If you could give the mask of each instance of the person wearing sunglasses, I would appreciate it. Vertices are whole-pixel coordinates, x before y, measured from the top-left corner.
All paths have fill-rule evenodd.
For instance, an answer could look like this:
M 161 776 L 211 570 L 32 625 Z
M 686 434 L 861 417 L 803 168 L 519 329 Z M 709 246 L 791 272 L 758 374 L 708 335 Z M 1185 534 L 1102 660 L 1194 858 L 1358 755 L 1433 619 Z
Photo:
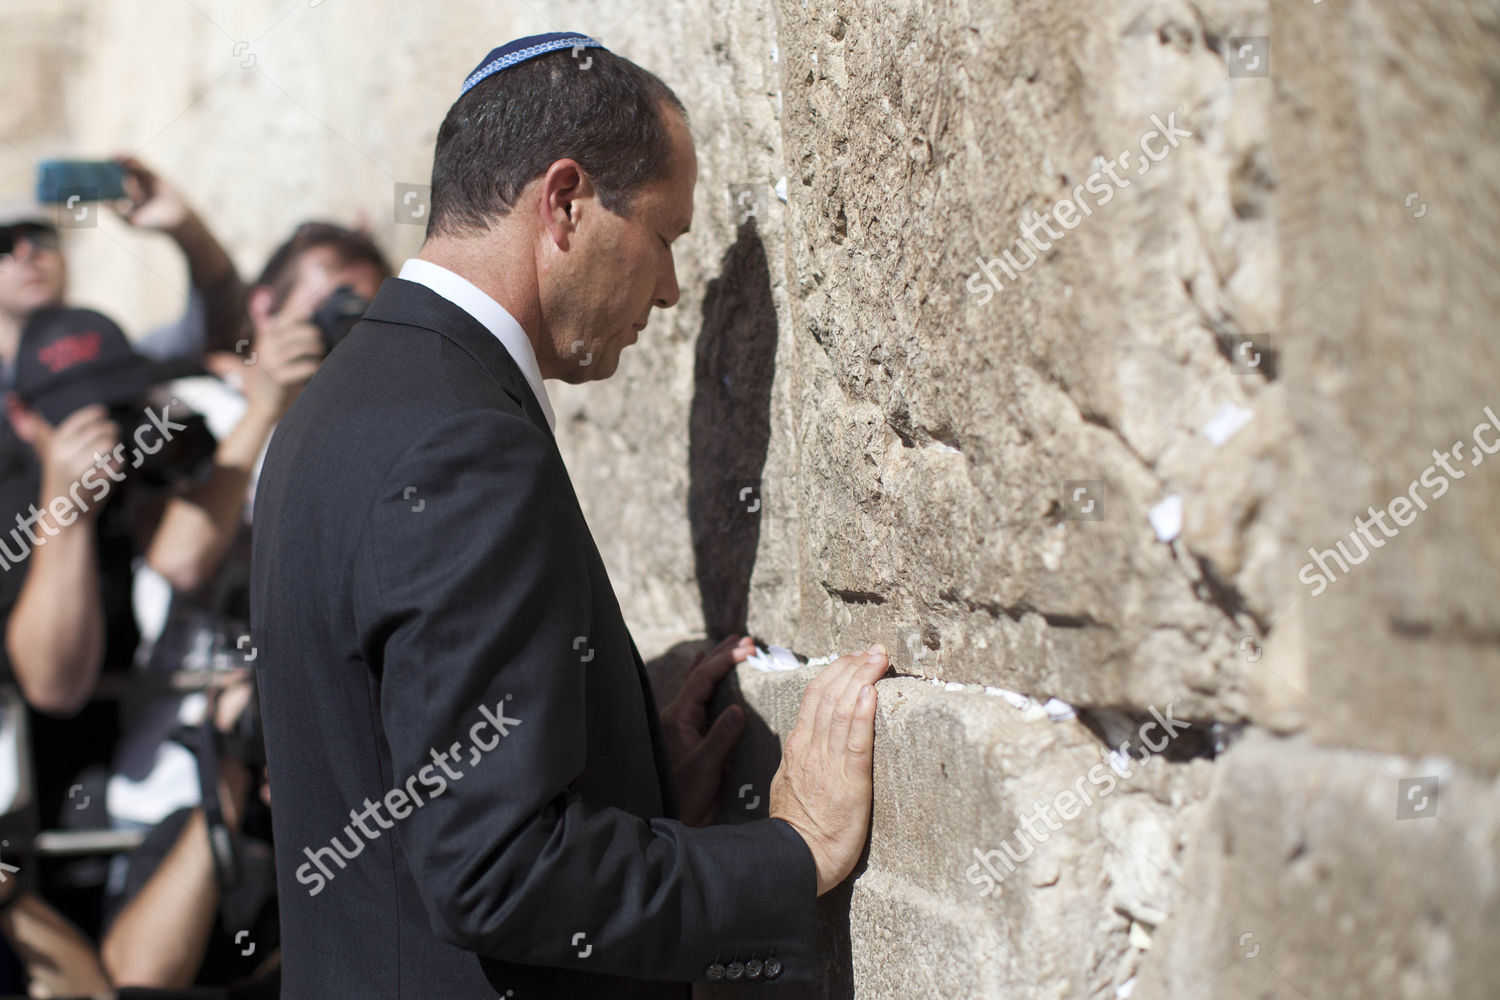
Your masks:
M 124 185 L 126 197 L 112 206 L 121 219 L 132 227 L 169 236 L 183 253 L 191 285 L 185 310 L 178 320 L 152 331 L 135 341 L 134 348 L 149 359 L 160 361 L 199 357 L 208 350 L 233 350 L 245 327 L 244 300 L 246 289 L 225 250 L 204 221 L 173 186 L 134 157 L 118 157 L 125 170 Z M 0 369 L 9 370 L 23 324 L 36 309 L 65 304 L 69 277 L 58 231 L 47 208 L 23 201 L 0 209 Z

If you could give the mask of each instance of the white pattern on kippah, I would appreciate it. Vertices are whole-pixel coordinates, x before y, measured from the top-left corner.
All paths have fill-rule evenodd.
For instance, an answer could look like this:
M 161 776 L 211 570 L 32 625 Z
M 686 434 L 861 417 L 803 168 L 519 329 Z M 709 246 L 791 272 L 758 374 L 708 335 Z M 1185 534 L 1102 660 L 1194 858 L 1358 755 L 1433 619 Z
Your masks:
M 544 53 L 564 48 L 585 47 L 604 47 L 602 43 L 586 36 L 572 36 L 536 44 L 507 54 L 481 67 L 467 78 L 460 93 L 460 97 L 478 83 L 497 72 Z

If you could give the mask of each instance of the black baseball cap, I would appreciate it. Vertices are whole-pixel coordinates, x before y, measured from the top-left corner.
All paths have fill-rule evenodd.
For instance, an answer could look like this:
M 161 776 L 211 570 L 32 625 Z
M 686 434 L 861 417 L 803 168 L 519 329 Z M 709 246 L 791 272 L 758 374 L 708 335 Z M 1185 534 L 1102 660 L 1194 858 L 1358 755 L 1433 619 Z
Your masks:
M 205 373 L 199 362 L 153 362 L 135 351 L 119 326 L 101 313 L 84 309 L 49 307 L 34 312 L 23 328 L 15 364 L 14 390 L 19 398 L 37 410 L 54 427 L 80 408 L 96 404 L 114 407 L 137 404 L 152 386 L 179 378 Z

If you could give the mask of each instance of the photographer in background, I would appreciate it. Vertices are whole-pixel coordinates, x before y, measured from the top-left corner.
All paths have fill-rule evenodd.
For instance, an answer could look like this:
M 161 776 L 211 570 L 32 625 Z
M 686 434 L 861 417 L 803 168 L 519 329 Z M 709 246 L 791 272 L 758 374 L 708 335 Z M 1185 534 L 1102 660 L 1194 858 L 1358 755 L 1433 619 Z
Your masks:
M 207 830 L 212 821 L 194 801 L 161 818 L 144 848 L 126 858 L 130 869 L 102 945 L 105 964 L 119 986 L 172 988 L 229 985 L 253 971 L 275 941 L 266 925 L 275 919 L 274 872 L 258 863 L 268 861 L 269 818 L 260 807 L 267 796 L 261 764 L 243 738 L 223 741 L 218 757 L 223 829 L 235 838 L 242 882 L 225 898 Z M 249 354 L 209 356 L 206 364 L 223 379 L 177 384 L 215 428 L 262 423 L 249 417 L 259 382 L 288 386 L 282 405 L 289 405 L 300 385 L 292 376 L 306 376 L 351 327 L 391 269 L 367 233 L 326 223 L 301 225 L 272 256 L 248 297 L 249 319 L 256 335 Z M 195 551 L 202 562 L 181 567 L 164 625 L 145 658 L 151 671 L 177 669 L 198 651 L 238 646 L 234 638 L 248 633 L 249 536 L 254 492 L 253 476 L 246 476 L 236 492 L 226 483 L 216 517 L 179 509 L 182 552 Z M 129 803 L 135 819 L 148 820 L 143 790 L 168 785 L 160 777 L 185 750 L 169 738 L 174 720 L 165 718 L 156 726 L 132 726 L 123 740 L 108 798 L 117 820 Z M 217 699 L 218 729 L 249 730 L 258 749 L 260 739 L 253 701 L 236 713 L 238 691 L 230 688 Z M 242 929 L 259 948 L 249 957 L 235 940 Z M 138 573 L 138 584 L 157 575 L 149 566 Z M 173 521 L 170 507 L 162 530 Z
M 205 350 L 231 350 L 244 326 L 244 287 L 225 251 L 201 219 L 168 183 L 135 159 L 122 157 L 124 200 L 114 206 L 127 224 L 169 235 L 182 250 L 192 284 L 185 311 L 177 321 L 146 335 L 141 353 L 162 360 L 176 358 L 200 359 Z M 27 200 L 0 210 L 0 394 L 12 387 L 16 352 L 24 325 L 38 310 L 60 307 L 66 295 L 68 274 L 57 229 L 51 222 L 52 211 Z M 0 417 L 0 525 L 6 531 L 23 520 L 41 491 L 42 470 L 35 451 L 17 436 L 7 410 Z M 48 678 L 41 689 L 27 691 L 33 705 L 55 712 L 75 705 L 77 692 L 92 689 L 78 674 Z M 84 414 L 59 429 L 58 449 L 92 443 L 112 445 L 107 426 L 97 414 Z M 0 577 L 0 635 L 4 630 L 30 570 L 29 559 L 7 560 Z M 13 675 L 7 642 L 0 641 L 0 679 Z
M 185 373 L 193 364 L 156 365 L 133 351 L 120 328 L 103 315 L 87 310 L 52 308 L 36 311 L 23 330 L 7 412 L 18 436 L 32 447 L 41 468 L 40 487 L 29 512 L 0 544 L 12 572 L 22 564 L 30 565 L 6 634 L 12 672 L 28 702 L 41 713 L 69 717 L 85 706 L 103 665 L 128 668 L 138 639 L 130 603 L 131 564 L 141 540 L 153 538 L 143 523 L 172 486 L 191 477 L 214 454 L 215 442 L 201 418 L 170 410 L 166 399 L 152 397 L 152 388 Z
M 326 354 L 362 314 L 365 305 L 391 271 L 380 250 L 365 232 L 322 222 L 303 223 L 273 254 L 246 298 L 248 327 L 254 332 L 249 353 L 209 354 L 205 365 L 223 384 L 205 386 L 195 405 L 221 424 L 255 419 L 255 456 L 238 481 L 219 484 L 222 490 L 196 514 L 184 505 L 169 511 L 161 545 L 151 559 L 180 593 L 201 588 L 218 572 L 240 526 L 248 527 L 248 503 L 253 492 L 249 468 L 257 466 L 272 429 Z M 198 561 L 189 564 L 183 557 L 191 552 Z M 243 556 L 248 569 L 248 547 Z
M 5 633 L 11 678 L 33 708 L 31 744 L 41 822 L 48 828 L 103 828 L 104 786 L 118 731 L 118 714 L 113 704 L 87 703 L 102 672 L 123 673 L 130 669 L 139 635 L 131 605 L 133 562 L 150 537 L 150 524 L 172 488 L 206 466 L 216 447 L 202 419 L 153 396 L 154 388 L 183 369 L 151 363 L 131 350 L 122 331 L 104 316 L 89 311 L 50 308 L 34 312 L 22 332 L 8 409 L 17 436 L 34 450 L 40 471 L 38 488 L 0 544 L 8 575 L 27 570 Z M 97 933 L 104 860 L 95 858 L 42 862 L 43 895 L 87 932 Z
M 249 354 L 216 357 L 211 364 L 243 393 L 244 408 L 218 449 L 208 478 L 168 501 L 160 518 L 144 535 L 147 563 L 180 593 L 201 590 L 220 566 L 241 525 L 252 473 L 273 427 L 321 361 L 329 336 L 310 320 L 323 306 L 340 301 L 335 292 L 348 288 L 354 297 L 371 295 L 390 270 L 368 235 L 328 224 L 302 225 L 273 257 L 249 298 L 250 321 L 256 332 Z M 32 349 L 18 361 L 17 393 L 10 407 L 11 423 L 44 462 L 40 507 L 90 474 L 96 454 L 108 455 L 122 444 L 118 428 L 94 402 L 125 406 L 150 364 L 132 349 L 117 326 L 96 312 L 51 310 L 26 338 Z M 49 548 L 38 544 L 31 555 L 33 577 L 46 570 L 41 583 L 28 579 L 16 604 L 16 617 L 26 605 L 36 611 L 25 624 L 12 620 L 5 645 L 13 660 L 13 671 L 30 703 L 44 712 L 63 716 L 78 710 L 91 694 L 104 654 L 104 624 L 83 601 L 68 601 L 68 595 L 95 589 L 96 559 L 39 559 Z M 71 390 L 67 405 L 39 413 L 28 399 L 55 383 L 80 381 L 86 388 Z M 60 605 L 71 605 L 72 614 L 46 614 Z M 85 349 L 78 337 L 102 338 Z M 128 637 L 133 652 L 136 637 L 132 623 Z M 336 318 L 324 318 L 324 326 L 335 327 Z

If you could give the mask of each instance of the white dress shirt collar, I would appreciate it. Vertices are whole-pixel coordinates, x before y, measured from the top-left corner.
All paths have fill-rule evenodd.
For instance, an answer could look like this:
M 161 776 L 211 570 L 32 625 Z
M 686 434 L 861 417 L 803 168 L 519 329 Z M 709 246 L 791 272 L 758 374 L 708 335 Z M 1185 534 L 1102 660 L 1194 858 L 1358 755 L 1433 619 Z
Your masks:
M 406 260 L 399 275 L 401 279 L 421 284 L 465 311 L 496 337 L 523 373 L 546 418 L 549 427 L 555 431 L 555 417 L 545 389 L 533 346 L 523 329 L 505 308 L 471 282 L 450 270 L 426 260 L 414 258 Z

